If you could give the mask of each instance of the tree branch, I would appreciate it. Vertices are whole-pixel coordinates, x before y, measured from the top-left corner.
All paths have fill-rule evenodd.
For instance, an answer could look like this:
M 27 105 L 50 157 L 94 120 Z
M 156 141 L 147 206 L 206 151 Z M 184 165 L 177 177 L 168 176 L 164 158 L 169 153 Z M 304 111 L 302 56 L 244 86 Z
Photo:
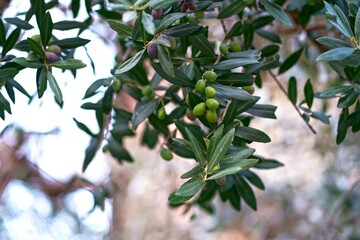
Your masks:
M 268 71 L 269 73 L 275 81 L 281 90 L 286 96 L 289 100 L 297 112 L 306 124 L 311 131 L 312 133 L 316 134 L 316 132 L 312 126 L 306 121 L 304 120 L 302 115 L 300 111 L 297 107 L 290 99 L 287 92 L 280 82 L 276 75 L 270 70 Z

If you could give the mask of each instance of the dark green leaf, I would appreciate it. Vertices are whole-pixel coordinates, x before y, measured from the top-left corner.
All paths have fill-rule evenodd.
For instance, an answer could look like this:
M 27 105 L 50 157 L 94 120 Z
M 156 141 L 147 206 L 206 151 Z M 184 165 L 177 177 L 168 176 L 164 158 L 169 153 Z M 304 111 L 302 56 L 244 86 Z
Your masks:
M 237 184 L 238 185 L 234 185 L 237 187 L 238 193 L 244 200 L 248 206 L 250 206 L 253 210 L 257 210 L 257 205 L 255 196 L 253 191 L 249 184 L 244 180 L 240 177 L 235 176 L 237 177 L 235 177 Z
M 321 98 L 332 98 L 336 97 L 349 90 L 350 88 L 351 90 L 351 86 L 336 86 L 327 89 L 320 93 L 319 96 Z
M 183 72 L 176 68 L 174 68 L 175 73 L 175 77 L 172 77 L 166 74 L 164 70 L 161 68 L 160 63 L 157 63 L 153 62 L 152 65 L 155 71 L 163 78 L 169 82 L 176 85 L 192 87 L 195 85 Z
M 88 98 L 94 95 L 99 88 L 104 85 L 109 84 L 112 80 L 112 78 L 104 78 L 95 81 L 91 84 L 85 93 L 84 97 L 82 98 L 84 99 Z
M 60 87 L 58 85 L 56 80 L 50 71 L 47 71 L 47 80 L 49 81 L 49 85 L 53 92 L 54 92 L 57 101 L 60 105 L 62 102 L 62 93 Z
M 154 20 L 151 14 L 149 14 L 144 11 L 142 11 L 142 15 L 141 19 L 143 27 L 147 33 L 151 34 L 149 35 L 154 35 L 155 33 L 155 27 Z
M 182 185 L 180 187 L 175 193 L 176 196 L 187 197 L 193 196 L 201 190 L 204 185 L 204 183 L 202 179 L 195 179 L 193 178 L 189 180 Z
M 168 49 L 164 47 L 161 45 L 157 45 L 157 51 L 160 64 L 165 73 L 169 76 L 173 78 L 175 77 L 175 73 L 173 63 L 172 63 Z
M 247 110 L 245 111 L 255 116 L 265 118 L 276 119 L 275 110 L 276 112 L 277 107 L 272 105 L 264 104 L 255 104 L 254 106 Z
M 244 90 L 236 87 L 229 86 L 213 83 L 208 83 L 208 85 L 213 87 L 219 92 L 232 99 L 245 100 L 251 100 L 255 98 L 250 94 Z
M 257 29 L 255 32 L 260 36 L 263 38 L 267 39 L 275 43 L 277 43 L 281 44 L 282 42 L 279 36 L 273 32 L 268 31 L 263 29 Z
M 345 118 L 338 127 L 338 128 L 342 130 L 346 130 L 347 128 L 356 124 L 359 124 L 360 120 L 360 112 L 359 110 L 352 113 Z
M 261 169 L 271 169 L 281 167 L 285 165 L 276 160 L 270 160 L 258 158 L 261 160 L 253 167 Z
M 209 145 L 207 149 L 208 156 L 206 156 L 210 159 L 214 152 L 216 147 L 219 143 L 222 138 L 223 135 L 224 125 L 223 123 L 222 125 L 220 125 L 213 135 L 210 140 Z
M 355 32 L 355 36 L 357 40 L 358 44 L 360 41 L 360 8 L 358 8 L 355 20 L 355 24 L 354 28 Z
M 181 24 L 183 25 L 178 25 L 171 28 L 165 31 L 165 34 L 169 36 L 178 37 L 183 37 L 191 35 L 195 32 L 199 30 L 201 28 L 199 25 L 191 24 Z
M 80 0 L 71 0 L 71 7 L 70 5 L 73 15 L 73 16 L 75 19 L 78 15 L 80 7 Z
M 12 18 L 5 18 L 4 20 L 11 24 L 12 24 L 20 28 L 21 29 L 29 30 L 35 27 L 33 27 L 33 26 L 26 21 L 20 19 L 16 17 Z
M 19 83 L 12 79 L 8 79 L 10 80 L 7 80 L 8 85 L 9 84 L 15 88 L 30 99 L 31 99 L 31 96 L 30 95 Z M 1 77 L 1 73 L 0 75 Z
M 3 45 L 2 54 L 3 59 L 7 53 L 14 47 L 20 35 L 21 30 L 18 28 L 16 28 L 16 29 L 12 31 L 8 38 L 6 39 L 4 44 Z
M 75 21 L 63 20 L 64 21 L 60 21 L 53 24 L 53 29 L 60 30 L 62 31 L 74 29 L 83 27 L 84 23 L 82 22 Z
M 205 159 L 203 154 L 202 151 L 201 145 L 188 128 L 185 129 L 185 130 L 191 144 L 192 151 L 194 152 L 196 158 L 200 164 L 201 166 L 205 166 Z
M 209 161 L 207 170 L 209 171 L 213 170 L 216 165 L 222 161 L 228 150 L 231 144 L 234 137 L 235 131 L 235 129 L 231 129 L 233 130 L 228 131 L 222 138 L 219 143 L 216 147 L 213 153 L 209 159 L 208 161 Z
M 4 46 L 6 38 L 6 32 L 4 24 L 1 18 L 0 20 L 0 46 Z
M 310 79 L 308 79 L 305 85 L 304 90 L 305 99 L 308 106 L 310 109 L 312 106 L 313 101 L 314 97 L 314 94 L 312 85 Z
M 232 70 L 232 69 L 251 64 L 258 63 L 258 61 L 253 59 L 245 58 L 239 58 L 235 59 L 232 59 L 220 61 L 218 64 L 212 66 L 212 68 L 219 70 Z
M 253 172 L 249 170 L 242 172 L 242 176 L 243 176 L 253 185 L 262 190 L 265 190 L 265 186 L 261 179 L 258 176 L 258 175 Z
M 156 33 L 158 33 L 164 30 L 169 27 L 173 23 L 179 19 L 180 19 L 186 16 L 188 14 L 184 13 L 170 13 L 172 14 L 167 14 L 160 22 L 156 30 Z
M 330 124 L 329 116 L 328 116 L 321 112 L 311 112 L 313 113 L 309 116 L 311 117 L 319 120 L 326 124 Z
M 278 73 L 279 74 L 286 72 L 289 69 L 296 64 L 300 57 L 303 51 L 303 48 L 300 48 L 300 49 L 290 55 L 283 63 L 280 67 Z
M 289 80 L 288 89 L 288 96 L 290 101 L 294 104 L 296 104 L 297 100 L 297 82 L 296 78 L 292 76 Z
M 264 57 L 269 57 L 279 52 L 280 46 L 278 45 L 268 45 L 261 49 L 261 56 Z
M 87 39 L 83 39 L 81 38 L 78 37 L 74 38 L 68 38 L 60 40 L 56 40 L 51 43 L 53 45 L 57 45 L 63 49 L 71 49 L 86 45 L 86 44 L 90 42 L 91 41 Z
M 347 42 L 344 41 L 340 39 L 329 37 L 320 37 L 315 40 L 322 44 L 327 46 L 333 48 L 345 47 L 352 48 L 353 46 Z
M 261 51 L 255 50 L 248 50 L 244 51 L 236 52 L 231 52 L 226 55 L 226 58 L 230 58 L 230 59 L 234 58 L 240 60 L 242 58 L 256 60 L 260 60 L 262 56 L 262 55 Z
M 108 23 L 110 27 L 111 28 L 121 37 L 127 38 L 131 38 L 132 34 L 132 28 L 129 26 L 118 21 L 112 20 L 108 20 Z
M 175 194 L 177 192 L 173 192 L 169 197 L 168 200 L 170 205 L 175 206 L 177 206 L 182 204 L 191 198 L 193 197 L 191 196 L 184 197 L 178 196 Z
M 96 153 L 100 144 L 100 139 L 95 137 L 92 137 L 90 143 L 85 152 L 85 158 L 83 164 L 82 169 L 83 173 L 87 168 L 95 156 Z
M 85 65 L 81 60 L 75 59 L 69 59 L 71 58 L 61 61 L 57 61 L 51 64 L 51 66 L 62 69 L 73 70 L 80 69 L 86 67 L 86 63 Z
M 266 11 L 277 20 L 288 26 L 292 26 L 292 24 L 289 18 L 282 8 L 277 4 L 274 2 L 269 2 L 266 0 L 260 0 L 260 1 L 264 6 Z
M 271 140 L 268 135 L 261 131 L 260 130 L 249 127 L 241 127 L 236 131 L 235 136 L 239 137 L 248 141 L 257 142 L 267 143 L 271 141 Z
M 231 17 L 231 16 L 235 15 L 240 12 L 245 8 L 245 5 L 243 0 L 233 0 L 235 1 L 231 1 L 231 3 L 223 9 L 220 12 L 217 17 L 218 19 L 222 19 Z
M 37 71 L 37 87 L 38 97 L 41 98 L 47 87 L 47 74 L 48 70 L 44 67 L 43 68 L 39 68 Z
M 78 121 L 77 119 L 73 118 L 73 119 L 75 122 L 78 128 L 79 128 L 89 135 L 95 137 L 95 134 L 91 132 L 91 130 L 83 123 Z
M 216 179 L 229 175 L 235 174 L 241 171 L 246 170 L 250 168 L 256 164 L 259 160 L 257 159 L 242 159 L 238 161 L 225 165 L 227 166 L 222 167 L 213 174 L 206 180 L 212 180 Z
M 19 72 L 20 71 L 16 68 L 3 68 L 5 69 L 0 69 L 0 85 L 4 85 L 6 81 L 7 81 L 14 78 Z
M 226 124 L 224 125 L 227 126 L 231 124 L 234 120 L 236 117 L 236 116 L 250 108 L 260 99 L 258 98 L 253 98 L 255 99 L 247 100 L 241 100 L 233 99 L 230 104 L 226 111 L 226 113 L 223 119 L 223 120 L 222 124 Z
M 142 122 L 149 116 L 154 112 L 158 105 L 159 101 L 156 99 L 153 100 L 149 102 L 138 102 L 134 110 L 134 112 L 132 116 L 132 129 L 136 129 L 138 125 Z
M 11 109 L 9 101 L 5 98 L 1 92 L 0 93 L 0 110 L 4 111 L 2 110 L 4 110 L 11 114 Z M 3 117 L 0 118 L 4 119 Z
M 45 14 L 46 8 L 45 1 L 43 0 L 35 0 L 31 2 L 33 8 L 34 8 L 36 19 L 38 26 L 40 26 L 41 22 Z M 28 20 L 31 18 L 27 19 Z
M 49 40 L 51 39 L 53 27 L 53 24 L 51 16 L 49 12 L 48 11 L 42 19 L 41 22 L 40 27 L 39 27 L 42 44 L 45 46 L 48 45 Z
M 41 45 L 34 40 L 30 38 L 27 38 L 27 42 L 31 50 L 32 51 L 36 54 L 42 58 L 46 57 L 45 56 L 45 53 Z
M 199 174 L 203 172 L 204 170 L 202 166 L 200 165 L 196 165 L 195 167 L 181 175 L 182 180 L 183 179 L 185 179 L 189 178 L 194 177 Z
M 153 114 L 148 117 L 150 118 L 148 118 L 151 125 L 165 136 L 169 136 L 169 130 L 166 124 L 156 116 Z
M 214 50 L 206 36 L 203 34 L 197 34 L 199 35 L 190 36 L 190 41 L 193 45 L 194 46 L 204 54 L 207 55 L 214 57 L 216 56 L 214 52 Z
M 242 26 L 243 26 L 241 21 L 237 21 L 239 22 L 236 22 L 228 32 L 225 37 L 225 39 L 230 39 L 232 37 L 236 36 L 240 36 L 241 34 L 241 30 Z
M 252 74 L 242 73 L 227 73 L 229 74 L 225 74 L 218 76 L 218 78 L 216 80 L 217 82 L 222 84 L 225 85 L 230 85 L 236 87 L 248 86 L 253 85 L 254 81 L 254 78 Z
M 146 145 L 147 146 L 151 149 L 152 149 L 156 146 L 158 139 L 158 130 L 154 128 L 153 128 L 149 126 L 151 125 L 147 124 L 142 137 L 142 145 Z
M 353 91 L 350 92 L 350 93 L 341 97 L 338 102 L 337 107 L 340 108 L 345 108 L 349 107 L 354 104 L 359 97 L 359 94 L 357 92 Z
M 141 59 L 142 55 L 143 55 L 145 51 L 144 49 L 138 52 L 132 57 L 125 61 L 115 72 L 115 74 L 119 74 L 124 73 L 135 67 Z
M 114 157 L 120 162 L 124 161 L 133 162 L 133 160 L 131 156 L 128 152 L 123 146 L 122 144 L 113 139 L 110 139 L 108 146 L 109 146 L 109 150 L 112 156 Z

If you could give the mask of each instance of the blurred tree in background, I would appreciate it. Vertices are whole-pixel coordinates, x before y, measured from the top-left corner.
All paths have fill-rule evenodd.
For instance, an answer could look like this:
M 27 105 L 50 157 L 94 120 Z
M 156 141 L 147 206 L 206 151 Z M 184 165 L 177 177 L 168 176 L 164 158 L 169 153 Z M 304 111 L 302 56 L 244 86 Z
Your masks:
M 0 239 L 7 239 L 298 239 L 360 239 L 359 172 L 360 149 L 358 145 L 360 125 L 360 5 L 359 1 L 331 0 L 258 0 L 210 1 L 179 0 L 53 1 L 33 0 L 28 2 L 12 0 L 0 2 L 0 47 L 1 51 L 0 74 L 0 116 L 3 120 L 0 147 L 0 188 L 1 204 Z

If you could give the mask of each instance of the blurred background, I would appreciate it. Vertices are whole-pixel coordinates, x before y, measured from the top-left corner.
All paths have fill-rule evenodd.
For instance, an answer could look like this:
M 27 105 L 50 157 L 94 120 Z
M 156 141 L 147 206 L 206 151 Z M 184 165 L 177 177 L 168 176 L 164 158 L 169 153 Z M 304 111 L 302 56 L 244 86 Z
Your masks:
M 315 100 L 314 104 L 318 110 L 324 110 L 331 118 L 331 127 L 314 120 L 309 121 L 318 134 L 312 134 L 277 85 L 270 76 L 263 75 L 263 88 L 256 88 L 255 95 L 261 96 L 261 102 L 278 106 L 276 113 L 277 120 L 256 119 L 251 124 L 267 133 L 273 141 L 267 144 L 250 144 L 262 156 L 279 160 L 285 167 L 266 171 L 256 170 L 266 186 L 266 191 L 256 191 L 258 210 L 254 212 L 243 203 L 241 212 L 235 211 L 216 197 L 214 201 L 216 209 L 215 215 L 209 215 L 200 209 L 170 208 L 167 202 L 168 195 L 182 183 L 180 175 L 194 165 L 193 161 L 176 157 L 169 163 L 159 157 L 160 144 L 155 151 L 141 145 L 141 135 L 144 125 L 139 126 L 139 136 L 126 139 L 125 143 L 136 163 L 119 165 L 112 157 L 100 151 L 85 173 L 80 172 L 85 151 L 90 139 L 75 124 L 73 117 L 93 128 L 97 127 L 94 116 L 80 108 L 85 90 L 96 79 L 108 77 L 118 55 L 115 35 L 103 20 L 94 16 L 95 23 L 80 36 L 92 40 L 85 48 L 76 51 L 76 58 L 80 58 L 90 66 L 89 54 L 96 67 L 95 75 L 90 67 L 79 71 L 76 79 L 69 73 L 54 72 L 61 85 L 65 100 L 62 110 L 55 102 L 51 90 L 45 93 L 42 99 L 33 98 L 31 102 L 20 94 L 16 94 L 16 105 L 12 106 L 13 114 L 6 116 L 6 122 L 0 122 L 1 135 L 0 140 L 0 240 L 85 239 L 146 239 L 151 240 L 190 239 L 223 240 L 242 239 L 360 239 L 360 135 L 349 132 L 345 141 L 340 145 L 335 144 L 336 126 L 340 111 L 336 108 L 337 100 Z M 310 78 L 316 91 L 321 91 L 338 81 L 338 77 L 327 64 L 315 63 L 318 49 L 310 44 L 297 67 L 278 78 L 285 87 L 290 76 L 295 75 L 298 79 L 300 99 L 305 81 Z M 281 50 L 282 59 L 297 49 L 299 44 L 308 40 L 303 32 L 287 34 L 280 24 L 273 27 L 282 34 L 284 46 Z M 13 0 L 0 2 L 2 18 L 13 17 L 29 8 L 28 1 Z M 22 72 L 15 78 L 32 94 L 36 92 L 35 71 Z M 53 21 L 71 19 L 72 15 L 68 8 L 70 1 L 59 1 L 61 8 L 52 10 Z M 213 40 L 221 41 L 224 32 L 209 20 L 203 23 L 209 24 Z M 80 12 L 76 20 L 83 21 L 87 17 Z M 260 48 L 265 44 L 258 39 L 256 48 Z M 54 32 L 61 38 L 67 37 L 64 33 Z M 76 37 L 76 32 L 69 31 L 68 35 Z M 27 31 L 28 37 L 38 33 Z M 126 106 L 131 109 L 133 104 L 127 101 Z

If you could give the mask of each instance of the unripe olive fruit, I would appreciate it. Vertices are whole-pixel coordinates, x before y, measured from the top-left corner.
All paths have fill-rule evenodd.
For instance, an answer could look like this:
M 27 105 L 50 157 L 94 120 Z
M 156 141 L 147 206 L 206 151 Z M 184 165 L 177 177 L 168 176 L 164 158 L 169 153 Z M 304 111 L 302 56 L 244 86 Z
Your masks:
M 254 2 L 254 0 L 243 0 L 244 4 L 248 6 L 253 4 Z
M 152 44 L 150 44 L 147 48 L 147 52 L 148 56 L 152 59 L 156 57 L 157 55 L 157 49 L 156 45 Z
M 45 55 L 46 60 L 48 63 L 52 63 L 57 61 L 59 59 L 58 55 L 53 52 L 46 52 Z
M 120 79 L 116 78 L 115 79 L 112 84 L 112 89 L 113 87 L 114 92 L 119 92 L 121 87 L 121 84 Z
M 215 110 L 219 108 L 219 103 L 216 99 L 212 98 L 208 99 L 207 98 L 206 104 L 207 108 L 211 110 Z
M 53 52 L 59 56 L 60 54 L 61 56 L 61 48 L 59 46 L 55 45 L 50 45 L 47 50 L 49 52 Z
M 241 88 L 246 91 L 251 94 L 252 94 L 256 91 L 255 90 L 254 86 L 250 85 L 252 86 L 245 86 Z
M 30 51 L 27 56 L 26 59 L 26 60 L 30 62 L 37 61 L 41 58 L 37 55 L 37 54 L 32 51 Z
M 217 120 L 217 115 L 216 111 L 212 110 L 208 110 L 210 109 L 206 110 L 206 112 L 205 116 L 207 120 L 211 123 L 215 123 Z
M 215 180 L 218 185 L 220 185 L 220 186 L 225 184 L 226 182 L 226 176 L 219 178 Z
M 164 9 L 160 7 L 161 8 L 156 9 L 152 9 L 151 14 L 155 20 L 161 18 L 163 14 L 164 10 Z
M 187 94 L 185 99 L 185 103 L 189 106 L 190 106 L 189 94 Z
M 167 148 L 163 148 L 160 150 L 160 154 L 163 159 L 168 161 L 171 160 L 172 160 L 173 156 L 172 152 L 168 149 Z
M 202 102 L 198 104 L 194 107 L 193 112 L 193 114 L 196 116 L 200 116 L 204 114 L 206 111 L 206 103 L 204 102 Z
M 166 112 L 164 108 L 161 108 L 158 112 L 158 117 L 160 120 L 164 120 L 166 117 Z
M 204 71 L 203 78 L 209 81 L 210 82 L 212 82 L 216 80 L 217 78 L 217 74 L 213 71 L 206 71 L 205 73 Z
M 33 40 L 37 42 L 37 43 L 41 43 L 41 36 L 38 34 L 34 35 L 30 38 Z
M 200 93 L 204 91 L 206 87 L 206 82 L 204 80 L 200 79 L 201 80 L 198 80 L 195 86 L 196 91 Z
M 107 144 L 102 147 L 102 152 L 104 153 L 108 151 L 109 147 Z
M 153 100 L 155 96 L 155 92 L 152 88 L 150 94 L 145 97 L 149 100 Z
M 147 85 L 143 87 L 141 91 L 144 96 L 149 96 L 153 90 L 150 85 Z
M 206 98 L 215 98 L 216 96 L 216 91 L 213 87 L 209 86 L 208 85 L 205 89 L 205 92 Z
M 239 43 L 235 41 L 234 41 L 232 42 L 231 42 L 229 46 L 230 50 L 230 51 L 235 52 L 239 52 L 241 51 L 241 47 Z
M 223 54 L 227 54 L 229 51 L 229 49 L 226 43 L 221 43 L 219 47 L 220 52 Z
M 192 120 L 192 121 L 196 119 L 196 117 L 191 110 L 187 108 L 186 113 L 187 118 L 190 120 Z

